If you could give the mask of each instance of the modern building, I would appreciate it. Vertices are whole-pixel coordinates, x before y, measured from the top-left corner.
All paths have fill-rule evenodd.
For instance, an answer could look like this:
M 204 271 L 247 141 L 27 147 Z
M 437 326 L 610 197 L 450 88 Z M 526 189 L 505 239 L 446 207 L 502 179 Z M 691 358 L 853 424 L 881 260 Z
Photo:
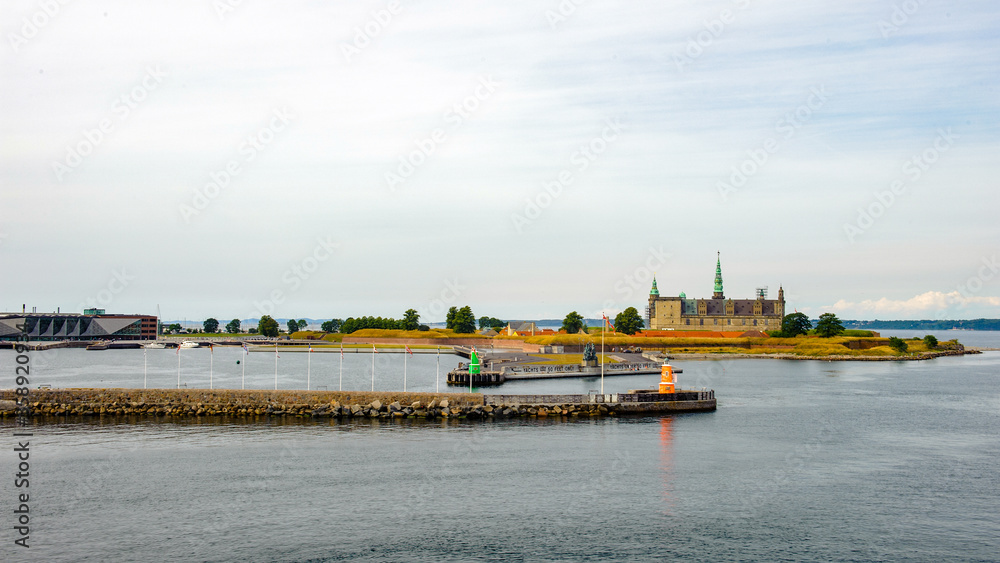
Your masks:
M 684 331 L 699 330 L 717 331 L 780 330 L 785 308 L 783 288 L 779 287 L 777 299 L 767 299 L 767 287 L 759 287 L 756 291 L 756 299 L 737 299 L 725 298 L 721 270 L 721 258 L 717 257 L 714 291 L 710 299 L 688 299 L 683 291 L 676 297 L 660 296 L 654 276 L 646 313 L 647 327 L 651 330 L 680 330 Z
M 15 340 L 25 332 L 30 340 L 96 340 L 100 339 L 131 340 L 155 340 L 157 336 L 157 317 L 146 315 L 108 315 L 102 310 L 95 310 L 100 314 L 50 313 L 0 313 L 0 340 Z

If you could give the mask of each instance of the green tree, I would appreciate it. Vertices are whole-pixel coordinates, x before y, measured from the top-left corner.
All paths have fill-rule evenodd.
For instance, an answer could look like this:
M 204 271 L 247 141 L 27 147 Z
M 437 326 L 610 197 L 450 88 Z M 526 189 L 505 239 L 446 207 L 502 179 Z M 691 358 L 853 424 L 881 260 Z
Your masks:
M 408 331 L 417 330 L 420 324 L 419 321 L 420 315 L 416 310 L 411 308 L 405 311 L 401 323 L 401 328 Z
M 287 321 L 287 329 L 289 334 L 293 333 L 298 331 L 298 323 L 295 319 L 291 319 Z
M 889 337 L 889 346 L 894 350 L 899 353 L 904 353 L 908 351 L 908 346 L 905 341 L 897 337 Z
M 628 307 L 616 316 L 614 324 L 616 331 L 631 335 L 644 327 L 644 322 L 637 310 L 633 307 Z
M 170 333 L 176 334 L 180 332 L 182 328 L 180 324 L 179 323 L 175 323 L 173 324 L 167 325 L 166 330 Z
M 256 327 L 250 327 L 247 332 L 250 334 L 257 334 L 258 332 L 258 328 Z
M 267 337 L 277 337 L 279 332 L 279 323 L 269 315 L 265 315 L 260 318 L 257 329 L 260 334 Z
M 464 306 L 457 311 L 454 317 L 454 324 L 453 329 L 456 333 L 465 334 L 474 333 L 476 329 L 476 319 L 470 306 Z
M 783 316 L 781 332 L 784 337 L 794 337 L 801 334 L 807 334 L 812 327 L 811 321 L 806 314 L 797 312 Z
M 219 322 L 216 318 L 207 318 L 203 323 L 203 331 L 206 333 L 218 333 Z
M 564 318 L 561 329 L 566 331 L 569 334 L 577 334 L 583 327 L 583 317 L 575 311 L 572 311 Z
M 458 313 L 458 308 L 452 305 L 449 309 L 446 315 L 446 328 L 450 330 L 454 330 Z
M 926 335 L 923 339 L 925 346 L 929 349 L 935 349 L 938 344 L 938 340 L 935 336 L 931 335 Z
M 325 321 L 321 324 L 321 330 L 325 332 L 330 332 L 332 333 L 339 332 L 343 322 L 341 319 L 332 319 Z
M 307 329 L 309 324 L 306 320 L 302 319 L 299 319 L 297 325 L 298 325 L 298 329 L 299 331 L 303 331 Z
M 240 333 L 241 329 L 241 321 L 238 319 L 233 319 L 226 325 L 225 329 L 227 333 L 234 334 Z
M 480 329 L 489 328 L 497 330 L 501 329 L 506 327 L 507 323 L 500 319 L 492 317 L 486 316 L 481 316 L 478 321 Z
M 816 334 L 822 337 L 832 337 L 841 334 L 845 330 L 841 322 L 834 313 L 825 313 L 820 315 L 815 328 Z

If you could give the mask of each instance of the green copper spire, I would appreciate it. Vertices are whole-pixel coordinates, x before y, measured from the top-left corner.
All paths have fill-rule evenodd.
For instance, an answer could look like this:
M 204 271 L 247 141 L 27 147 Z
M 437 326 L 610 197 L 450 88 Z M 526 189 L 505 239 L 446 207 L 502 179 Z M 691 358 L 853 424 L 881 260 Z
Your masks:
M 655 274 L 654 275 L 652 283 L 652 287 L 650 293 L 651 296 L 659 296 L 659 292 L 657 286 L 655 275 Z
M 721 271 L 721 260 L 720 253 L 717 253 L 717 265 L 716 269 L 713 299 L 723 299 L 723 283 Z

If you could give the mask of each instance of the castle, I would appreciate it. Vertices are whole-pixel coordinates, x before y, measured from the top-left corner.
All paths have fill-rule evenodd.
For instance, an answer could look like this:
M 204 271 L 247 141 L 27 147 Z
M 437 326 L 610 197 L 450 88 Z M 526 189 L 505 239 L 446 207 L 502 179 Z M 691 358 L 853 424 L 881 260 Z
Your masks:
M 724 296 L 721 269 L 721 258 L 717 257 L 714 292 L 711 299 L 688 299 L 683 292 L 677 297 L 664 297 L 660 296 L 654 276 L 646 313 L 648 330 L 660 330 L 759 331 L 780 330 L 785 308 L 783 288 L 779 288 L 777 300 L 767 299 L 767 287 L 757 288 L 757 299 L 728 299 Z

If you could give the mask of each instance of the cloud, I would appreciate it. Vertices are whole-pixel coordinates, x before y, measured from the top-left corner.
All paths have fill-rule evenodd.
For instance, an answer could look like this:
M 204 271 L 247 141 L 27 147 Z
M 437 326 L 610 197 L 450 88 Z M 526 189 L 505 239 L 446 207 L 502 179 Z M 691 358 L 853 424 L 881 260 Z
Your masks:
M 966 296 L 958 291 L 947 293 L 936 291 L 929 291 L 905 300 L 896 300 L 883 297 L 877 300 L 866 300 L 859 302 L 840 300 L 832 305 L 821 307 L 820 310 L 834 312 L 839 314 L 848 313 L 858 316 L 903 316 L 942 311 L 949 309 L 961 309 L 973 306 L 987 306 L 1000 307 L 1000 297 L 986 296 Z

